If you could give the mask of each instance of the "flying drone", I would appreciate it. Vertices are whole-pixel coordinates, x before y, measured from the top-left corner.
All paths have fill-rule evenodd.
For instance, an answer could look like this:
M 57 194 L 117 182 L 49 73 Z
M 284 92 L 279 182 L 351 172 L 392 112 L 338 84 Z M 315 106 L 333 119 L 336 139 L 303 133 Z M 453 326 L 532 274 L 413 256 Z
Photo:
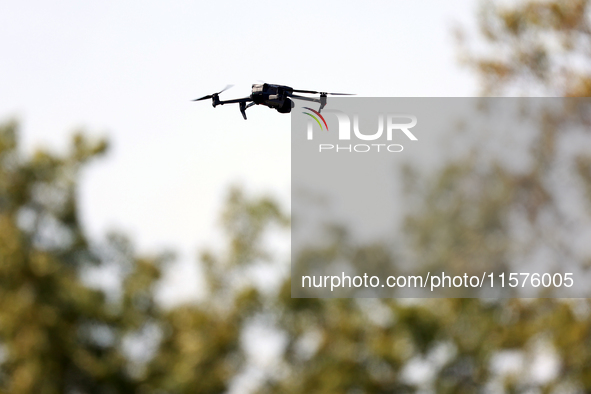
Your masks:
M 294 106 L 293 99 L 315 102 L 320 104 L 319 112 L 323 109 L 326 104 L 328 95 L 352 95 L 345 93 L 332 93 L 294 89 L 288 86 L 264 83 L 252 85 L 252 92 L 250 96 L 242 98 L 227 100 L 220 100 L 219 95 L 234 85 L 229 85 L 220 91 L 194 100 L 192 101 L 200 101 L 212 98 L 212 104 L 214 108 L 218 105 L 231 104 L 238 103 L 242 117 L 246 120 L 246 109 L 254 105 L 263 105 L 276 110 L 280 113 L 290 113 Z M 319 94 L 321 97 L 308 97 L 295 94 L 295 93 L 312 94 Z

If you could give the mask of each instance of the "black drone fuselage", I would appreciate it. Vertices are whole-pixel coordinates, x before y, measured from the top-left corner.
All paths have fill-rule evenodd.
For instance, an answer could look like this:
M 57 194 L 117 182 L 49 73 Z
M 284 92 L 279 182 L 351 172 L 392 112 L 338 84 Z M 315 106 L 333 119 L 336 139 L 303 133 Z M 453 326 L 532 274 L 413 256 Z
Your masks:
M 220 100 L 218 94 L 214 94 L 212 97 L 212 103 L 213 107 L 220 105 L 236 103 L 240 103 L 240 110 L 245 120 L 246 118 L 245 110 L 251 106 L 256 105 L 263 105 L 276 110 L 281 113 L 290 113 L 292 108 L 294 105 L 292 100 L 287 97 L 293 94 L 293 88 L 287 86 L 262 83 L 264 84 L 252 84 L 252 92 L 250 96 L 246 98 L 227 100 Z
M 276 109 L 279 113 L 290 113 L 293 106 L 293 101 L 288 97 L 293 94 L 293 88 L 287 86 L 262 83 L 264 84 L 252 84 L 252 92 L 250 97 L 255 104 L 260 105 L 264 105 L 270 108 Z

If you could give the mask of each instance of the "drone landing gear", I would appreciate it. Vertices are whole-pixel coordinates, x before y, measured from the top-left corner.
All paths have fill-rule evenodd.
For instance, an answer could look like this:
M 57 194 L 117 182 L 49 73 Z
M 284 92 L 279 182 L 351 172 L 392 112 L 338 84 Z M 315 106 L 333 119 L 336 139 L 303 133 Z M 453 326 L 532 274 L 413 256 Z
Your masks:
M 318 112 L 320 113 L 321 111 L 325 106 L 327 102 L 327 93 L 321 93 L 320 100 L 320 106 Z
M 253 102 L 252 102 L 247 105 L 246 102 L 240 102 L 239 105 L 240 111 L 245 121 L 246 119 L 247 121 L 246 112 L 245 114 L 246 109 L 256 104 Z

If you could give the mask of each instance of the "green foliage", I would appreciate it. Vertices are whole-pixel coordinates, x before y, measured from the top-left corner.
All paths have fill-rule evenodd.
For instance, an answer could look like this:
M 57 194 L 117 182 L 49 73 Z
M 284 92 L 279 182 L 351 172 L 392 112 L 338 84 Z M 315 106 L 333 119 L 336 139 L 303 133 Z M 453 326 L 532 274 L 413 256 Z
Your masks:
M 75 137 L 68 156 L 58 157 L 41 150 L 29 160 L 23 160 L 17 148 L 17 123 L 10 122 L 0 128 L 1 191 L 0 226 L 0 336 L 5 356 L 1 366 L 0 385 L 3 391 L 14 393 L 60 393 L 76 389 L 95 390 L 113 385 L 129 388 L 129 380 L 121 372 L 125 360 L 115 346 L 103 346 L 95 342 L 92 335 L 83 329 L 100 322 L 109 330 L 116 329 L 112 325 L 116 318 L 104 308 L 104 295 L 83 285 L 78 276 L 78 271 L 82 265 L 95 263 L 96 256 L 89 246 L 78 223 L 75 190 L 79 166 L 105 150 L 105 142 L 92 142 L 79 135 Z
M 579 67 L 589 62 L 589 51 L 587 50 L 590 40 L 589 2 L 584 0 L 544 1 L 539 0 L 523 1 L 510 5 L 495 1 L 488 0 L 481 3 L 479 23 L 480 31 L 488 46 L 486 54 L 474 55 L 472 51 L 465 51 L 462 57 L 465 62 L 474 68 L 481 80 L 483 93 L 487 95 L 538 95 L 586 97 L 591 93 L 591 75 L 587 66 Z M 461 42 L 465 45 L 464 35 L 460 34 Z

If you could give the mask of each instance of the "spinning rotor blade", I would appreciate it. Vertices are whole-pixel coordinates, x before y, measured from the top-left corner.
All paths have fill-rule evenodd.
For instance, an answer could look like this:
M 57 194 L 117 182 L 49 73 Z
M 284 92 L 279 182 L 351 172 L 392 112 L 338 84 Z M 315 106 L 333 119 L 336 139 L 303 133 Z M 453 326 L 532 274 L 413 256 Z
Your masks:
M 235 85 L 232 84 L 228 84 L 226 87 L 216 94 L 219 94 L 229 89 Z
M 192 100 L 193 101 L 199 101 L 209 99 L 213 97 L 214 95 L 218 95 L 234 86 L 235 85 L 230 84 L 228 85 L 220 91 L 219 92 L 204 96 L 200 98 Z
M 212 95 L 207 95 L 205 96 L 204 96 L 200 98 L 192 100 L 193 101 L 199 101 L 212 98 L 214 96 Z

